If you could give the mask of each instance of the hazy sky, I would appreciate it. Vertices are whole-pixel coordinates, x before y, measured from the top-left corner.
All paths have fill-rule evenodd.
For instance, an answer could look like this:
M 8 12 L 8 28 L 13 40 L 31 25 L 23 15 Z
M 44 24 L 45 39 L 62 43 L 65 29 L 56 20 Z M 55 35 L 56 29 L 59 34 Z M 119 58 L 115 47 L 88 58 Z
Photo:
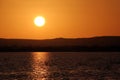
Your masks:
M 120 0 L 0 0 L 0 38 L 15 38 L 34 39 L 39 39 L 56 38 L 60 37 L 71 38 L 88 37 L 97 36 L 105 36 L 109 35 L 114 36 L 120 36 Z M 33 22 L 33 21 L 36 16 L 44 16 L 46 19 L 46 23 L 44 27 L 40 28 L 36 27 Z

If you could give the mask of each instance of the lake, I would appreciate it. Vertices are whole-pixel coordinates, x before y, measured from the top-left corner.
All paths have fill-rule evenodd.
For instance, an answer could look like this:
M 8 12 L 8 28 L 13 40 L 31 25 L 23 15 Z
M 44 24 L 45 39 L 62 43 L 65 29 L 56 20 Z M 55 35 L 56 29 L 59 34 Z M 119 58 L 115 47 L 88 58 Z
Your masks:
M 120 80 L 120 52 L 0 52 L 0 80 Z

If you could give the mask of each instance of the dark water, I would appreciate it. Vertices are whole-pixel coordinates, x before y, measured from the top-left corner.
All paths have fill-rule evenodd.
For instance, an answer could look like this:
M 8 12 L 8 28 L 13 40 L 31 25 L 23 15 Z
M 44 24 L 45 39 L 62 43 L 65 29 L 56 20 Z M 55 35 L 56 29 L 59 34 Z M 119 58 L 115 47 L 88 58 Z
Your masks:
M 120 52 L 0 52 L 0 80 L 120 80 Z

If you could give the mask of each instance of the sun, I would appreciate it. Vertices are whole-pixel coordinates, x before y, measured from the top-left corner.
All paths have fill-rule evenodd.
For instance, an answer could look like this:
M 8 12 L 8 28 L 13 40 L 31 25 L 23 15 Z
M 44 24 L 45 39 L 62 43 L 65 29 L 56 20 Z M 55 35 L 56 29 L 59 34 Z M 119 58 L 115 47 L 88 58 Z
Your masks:
M 41 16 L 37 16 L 34 20 L 34 24 L 38 27 L 43 27 L 45 24 L 45 18 Z

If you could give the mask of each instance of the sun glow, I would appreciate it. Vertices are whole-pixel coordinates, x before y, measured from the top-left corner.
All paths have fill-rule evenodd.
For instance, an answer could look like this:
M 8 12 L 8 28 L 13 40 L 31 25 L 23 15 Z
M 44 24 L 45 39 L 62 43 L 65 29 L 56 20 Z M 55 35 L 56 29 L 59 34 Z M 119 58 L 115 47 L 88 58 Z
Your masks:
M 45 24 L 45 18 L 41 16 L 37 16 L 34 20 L 34 24 L 38 27 L 43 27 Z

